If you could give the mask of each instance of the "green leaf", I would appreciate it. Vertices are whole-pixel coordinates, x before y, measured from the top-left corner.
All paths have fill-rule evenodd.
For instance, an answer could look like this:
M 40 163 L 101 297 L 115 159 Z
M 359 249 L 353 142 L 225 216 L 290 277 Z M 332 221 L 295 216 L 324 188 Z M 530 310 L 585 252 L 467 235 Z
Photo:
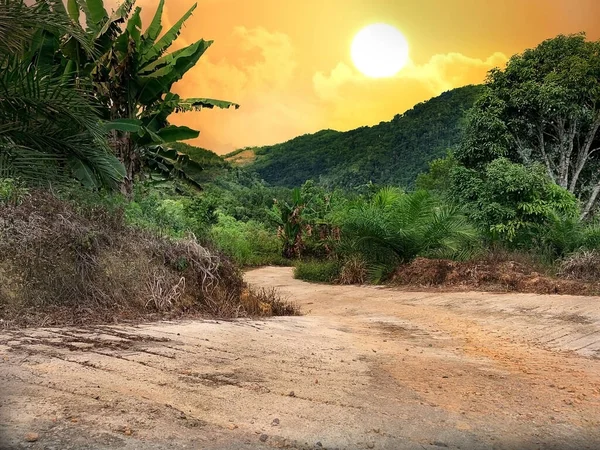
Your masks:
M 112 130 L 135 133 L 139 132 L 142 126 L 142 121 L 137 119 L 116 119 L 109 122 L 103 123 L 103 129 L 107 132 Z
M 104 4 L 102 0 L 77 0 L 80 6 L 85 13 L 87 25 L 94 30 L 98 30 L 103 21 L 108 18 L 108 14 L 104 8 Z
M 67 9 L 69 16 L 74 22 L 79 23 L 80 13 L 80 9 L 77 0 L 68 0 L 67 3 Z
M 72 159 L 69 161 L 69 165 L 76 179 L 80 181 L 85 187 L 92 188 L 98 187 L 95 175 L 93 171 L 89 166 L 79 159 Z
M 103 0 L 86 0 L 87 11 L 89 12 L 89 19 L 98 27 L 104 20 L 108 18 L 108 15 L 105 9 L 104 10 Z
M 76 65 L 75 61 L 71 60 L 69 60 L 66 65 L 63 74 L 64 79 L 68 79 L 72 73 L 76 72 Z
M 157 134 L 163 141 L 167 143 L 196 138 L 199 136 L 199 131 L 197 131 L 185 126 L 175 126 L 171 125 L 164 128 L 157 132 Z
M 183 77 L 185 73 L 191 69 L 212 43 L 212 41 L 207 41 L 201 40 L 177 52 L 176 57 L 165 66 L 153 72 L 139 78 L 143 88 L 139 98 L 141 103 L 145 105 L 149 105 L 160 98 L 171 89 L 172 85 Z
M 164 0 L 160 0 L 159 4 L 156 11 L 153 19 L 150 25 L 146 31 L 143 36 L 144 41 L 144 45 L 149 47 L 153 46 L 161 31 L 162 31 L 162 27 L 161 22 L 164 5 Z
M 146 50 L 142 57 L 142 66 L 149 64 L 162 55 L 171 45 L 177 38 L 184 23 L 191 15 L 198 5 L 194 4 L 184 15 L 184 16 L 169 29 L 156 44 Z
M 112 27 L 119 24 L 124 22 L 128 16 L 136 0 L 125 0 L 111 15 L 102 28 L 98 34 L 98 38 L 103 35 Z
M 136 8 L 133 14 L 130 18 L 127 24 L 127 30 L 130 36 L 136 43 L 140 43 L 141 30 L 142 24 L 140 15 L 141 11 L 141 7 L 136 7 Z

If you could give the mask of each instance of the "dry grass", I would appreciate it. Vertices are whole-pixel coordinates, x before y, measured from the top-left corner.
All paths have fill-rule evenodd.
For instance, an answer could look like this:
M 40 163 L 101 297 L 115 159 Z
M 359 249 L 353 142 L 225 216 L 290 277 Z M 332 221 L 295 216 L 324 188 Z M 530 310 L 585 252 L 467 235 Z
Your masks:
M 340 273 L 336 281 L 337 283 L 345 285 L 356 284 L 364 284 L 368 277 L 367 264 L 363 258 L 359 256 L 354 256 L 347 259 L 342 266 Z
M 573 279 L 593 282 L 600 280 L 600 252 L 592 250 L 593 251 L 580 251 L 573 254 L 562 261 L 560 265 L 559 272 L 561 276 L 569 279 Z
M 281 297 L 280 293 L 274 288 L 262 288 L 258 289 L 254 288 L 249 288 L 242 294 L 242 300 L 246 313 L 250 316 L 291 316 L 300 315 L 300 311 L 297 305 Z
M 4 326 L 77 325 L 123 321 L 135 321 L 196 314 L 227 318 L 254 315 L 243 302 L 243 294 L 246 288 L 240 271 L 224 256 L 199 244 L 192 235 L 183 240 L 175 241 L 126 226 L 122 214 L 97 207 L 81 208 L 60 200 L 48 193 L 40 191 L 28 196 L 19 204 L 0 204 L 0 318 Z M 275 314 L 281 310 L 274 308 L 270 311 Z

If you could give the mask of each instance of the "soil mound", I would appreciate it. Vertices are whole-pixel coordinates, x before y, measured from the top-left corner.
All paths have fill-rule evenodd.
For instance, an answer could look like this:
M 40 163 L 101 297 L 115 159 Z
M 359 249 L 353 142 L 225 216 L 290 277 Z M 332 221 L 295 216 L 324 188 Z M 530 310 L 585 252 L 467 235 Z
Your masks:
M 393 275 L 391 282 L 399 285 L 419 287 L 436 287 L 457 290 L 510 291 L 527 293 L 550 294 L 588 295 L 597 295 L 600 290 L 598 284 L 588 282 L 551 277 L 538 272 L 526 264 L 515 261 L 478 260 L 463 262 L 439 259 L 416 258 L 413 262 L 399 267 Z
M 45 191 L 31 191 L 19 202 L 0 202 L 0 327 L 32 326 L 84 325 L 125 321 L 153 320 L 194 315 L 225 318 L 259 315 L 285 315 L 295 313 L 295 309 L 279 299 L 276 292 L 248 290 L 242 278 L 242 273 L 231 261 L 208 245 L 201 244 L 193 237 L 175 240 L 126 225 L 123 210 L 94 205 L 84 205 L 65 201 Z

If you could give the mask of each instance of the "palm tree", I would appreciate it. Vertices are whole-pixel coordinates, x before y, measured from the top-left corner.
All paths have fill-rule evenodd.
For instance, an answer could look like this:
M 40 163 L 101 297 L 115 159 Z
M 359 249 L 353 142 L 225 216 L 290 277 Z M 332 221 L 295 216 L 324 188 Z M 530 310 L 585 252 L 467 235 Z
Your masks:
M 408 262 L 419 255 L 458 258 L 467 256 L 476 241 L 477 233 L 457 207 L 441 204 L 427 192 L 423 191 L 407 194 L 395 188 L 382 188 L 370 201 L 360 200 L 349 206 L 337 219 L 341 226 L 343 241 L 346 252 L 360 254 L 369 264 L 373 281 L 378 281 L 390 273 L 398 263 Z
M 57 34 L 79 42 L 83 51 L 93 52 L 85 36 L 79 32 L 69 19 L 61 0 L 38 1 L 31 7 L 20 1 L 0 0 L 0 177 L 18 177 L 28 182 L 41 184 L 75 177 L 87 186 L 117 186 L 123 178 L 124 170 L 120 163 L 110 151 L 100 120 L 98 108 L 83 84 L 77 88 L 72 80 L 56 75 L 53 60 L 55 53 L 51 42 Z
M 62 48 L 68 62 L 64 72 L 77 79 L 88 77 L 92 79 L 95 96 L 103 106 L 103 117 L 108 123 L 106 128 L 111 130 L 111 147 L 126 167 L 126 176 L 123 191 L 131 193 L 133 181 L 144 165 L 159 160 L 155 167 L 167 167 L 176 172 L 180 161 L 174 160 L 162 145 L 197 137 L 200 132 L 184 126 L 174 126 L 169 123 L 168 118 L 173 113 L 205 109 L 239 107 L 236 103 L 206 98 L 194 98 L 182 99 L 171 91 L 172 86 L 192 68 L 213 42 L 201 39 L 175 51 L 168 52 L 178 37 L 184 24 L 197 7 L 196 3 L 176 22 L 168 29 L 163 30 L 162 18 L 165 1 L 160 0 L 152 20 L 142 33 L 141 7 L 133 8 L 136 0 L 125 0 L 111 15 L 105 10 L 102 0 L 70 0 L 69 14 L 74 24 L 80 24 L 80 13 L 85 14 L 85 32 L 100 54 L 98 58 L 84 58 L 75 41 Z

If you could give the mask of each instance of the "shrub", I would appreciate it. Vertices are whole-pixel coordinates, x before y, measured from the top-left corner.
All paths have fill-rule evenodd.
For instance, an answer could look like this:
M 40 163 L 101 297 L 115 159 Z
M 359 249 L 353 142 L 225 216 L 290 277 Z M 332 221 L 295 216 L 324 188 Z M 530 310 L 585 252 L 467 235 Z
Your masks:
M 338 277 L 340 273 L 340 265 L 339 261 L 333 260 L 326 261 L 301 261 L 297 262 L 294 271 L 294 277 L 302 280 L 311 282 L 330 283 L 334 282 Z
M 342 244 L 338 249 L 343 253 L 348 250 L 353 254 L 359 254 L 367 263 L 370 281 L 378 282 L 390 275 L 399 263 L 409 261 L 419 255 L 436 255 L 451 258 L 464 258 L 478 241 L 476 232 L 458 208 L 444 204 L 425 191 L 408 194 L 394 188 L 383 188 L 369 201 L 359 200 L 343 210 L 334 218 L 340 225 L 342 233 Z
M 0 178 L 0 203 L 16 205 L 20 203 L 28 193 L 27 189 L 19 180 L 11 178 Z
M 596 221 L 588 223 L 584 228 L 582 232 L 582 240 L 581 245 L 583 248 L 591 250 L 595 249 L 600 250 L 600 223 L 597 219 Z
M 340 284 L 364 284 L 368 278 L 368 269 L 367 262 L 359 255 L 355 255 L 346 259 L 342 265 L 339 275 L 336 281 Z
M 224 253 L 241 266 L 254 266 L 287 263 L 281 255 L 282 245 L 274 232 L 261 223 L 251 220 L 247 222 L 241 222 L 230 216 L 219 214 L 218 223 L 212 227 L 209 236 L 213 243 Z
M 488 164 L 482 169 L 468 169 L 459 165 L 452 172 L 452 186 L 450 194 L 454 201 L 465 206 L 471 220 L 478 225 L 483 233 L 493 240 L 499 240 L 515 247 L 528 247 L 540 233 L 540 227 L 545 227 L 557 214 L 566 217 L 575 217 L 579 215 L 577 199 L 572 193 L 554 183 L 541 165 L 526 166 L 512 162 L 505 158 L 498 158 Z
M 251 316 L 291 316 L 300 315 L 300 310 L 295 304 L 283 299 L 278 291 L 274 288 L 267 289 L 265 288 L 249 288 L 242 294 L 242 304 L 247 314 Z

